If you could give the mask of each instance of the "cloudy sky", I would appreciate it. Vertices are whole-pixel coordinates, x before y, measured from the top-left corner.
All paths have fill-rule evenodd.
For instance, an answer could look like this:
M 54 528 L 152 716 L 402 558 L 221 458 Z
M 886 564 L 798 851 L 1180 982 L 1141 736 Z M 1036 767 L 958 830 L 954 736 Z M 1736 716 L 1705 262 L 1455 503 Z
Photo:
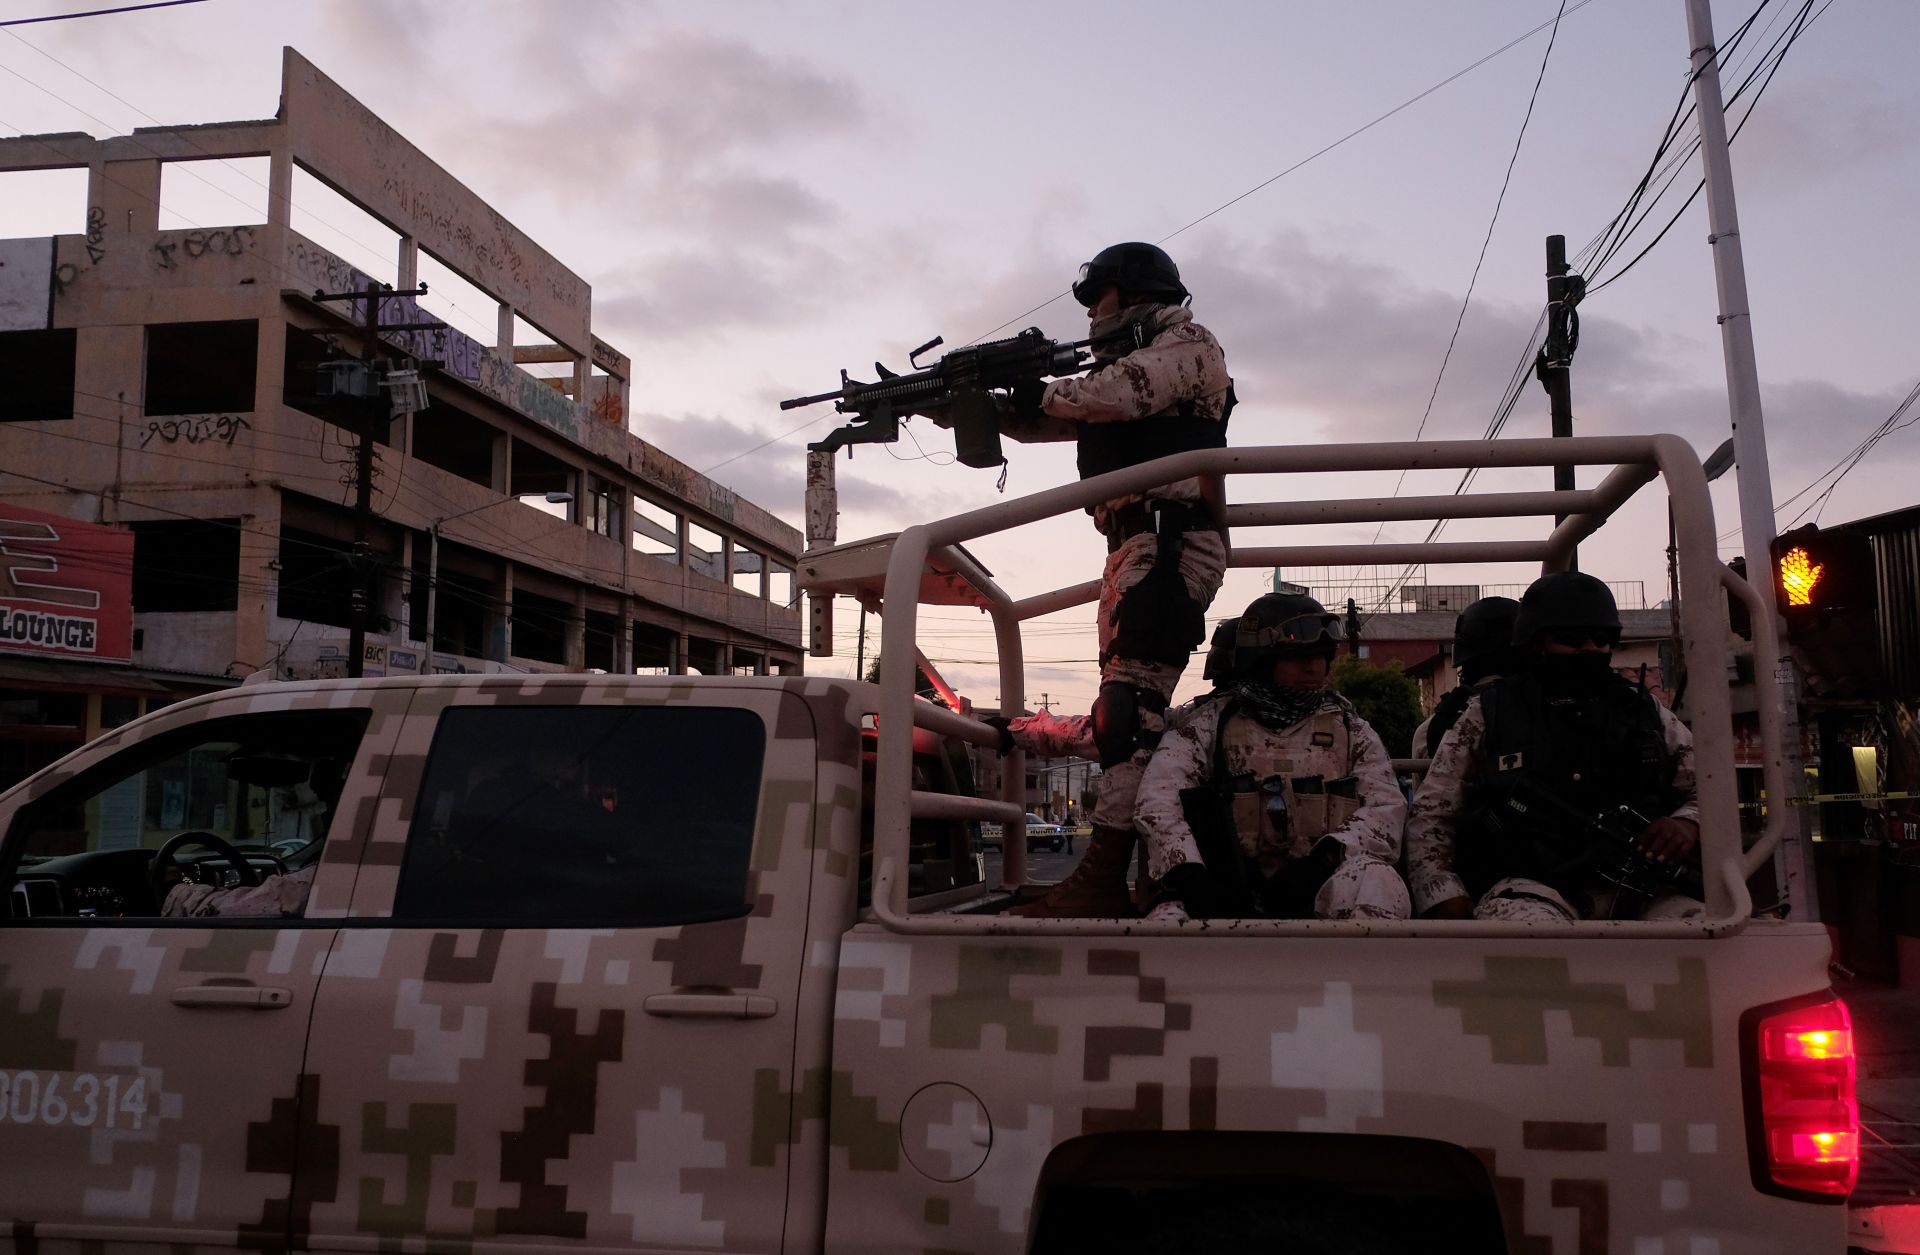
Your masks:
M 1428 405 L 1548 43 L 1543 29 L 1342 145 L 1237 201 L 1237 197 L 1546 22 L 1559 0 L 1369 0 L 1363 3 L 928 3 L 870 0 L 699 4 L 214 0 L 184 8 L 0 29 L 0 127 L 8 134 L 270 117 L 277 103 L 281 44 L 292 44 L 592 284 L 595 332 L 634 358 L 634 430 L 798 525 L 804 441 L 829 429 L 830 408 L 781 414 L 775 403 L 944 335 L 950 344 L 1031 324 L 1068 339 L 1084 333 L 1084 315 L 1063 293 L 1080 261 L 1118 239 L 1166 240 L 1239 382 L 1234 444 L 1411 439 Z M 1912 49 L 1920 45 L 1920 4 L 1897 0 L 1820 0 L 1734 148 L 1776 501 L 1800 491 L 1888 416 L 1920 376 L 1902 296 L 1920 256 L 1910 225 L 1920 189 Z M 1424 433 L 1475 439 L 1486 429 L 1543 303 L 1543 237 L 1561 232 L 1576 253 L 1613 218 L 1644 171 L 1686 83 L 1683 0 L 1569 0 L 1478 281 Z M 1697 181 L 1695 162 L 1607 272 L 1624 276 L 1589 300 L 1572 378 L 1579 432 L 1678 431 L 1705 455 L 1728 431 L 1705 208 L 1698 201 L 1641 263 L 1623 270 Z M 841 462 L 843 540 L 997 500 L 994 473 L 945 464 L 948 437 L 922 421 L 913 441 Z M 1009 590 L 1024 595 L 1093 576 L 1104 549 L 1084 519 L 1063 519 L 976 547 Z M 1585 568 L 1663 597 L 1664 514 L 1655 490 L 1582 553 Z M 1082 705 L 1094 689 L 1090 608 L 1037 627 L 1029 691 Z M 1831 523 L 1913 503 L 1920 433 L 1892 434 L 1826 506 Z M 983 704 L 994 699 L 984 620 L 938 608 L 927 617 L 928 649 Z M 59 196 L 0 175 L 0 236 L 75 230 Z M 263 193 L 214 170 L 234 191 L 169 180 L 169 221 L 205 225 L 249 220 L 235 201 Z M 1801 13 L 1800 0 L 1770 0 L 1731 60 L 1730 92 Z M 1388 475 L 1239 485 L 1236 500 L 1392 492 Z M 1071 476 L 1069 449 L 1014 447 L 1006 493 L 1034 492 Z M 1545 394 L 1529 384 L 1504 434 L 1546 435 Z M 1725 554 L 1739 552 L 1732 475 L 1715 487 Z M 1262 572 L 1234 573 L 1215 610 L 1234 610 L 1261 591 Z M 1522 581 L 1524 569 L 1435 570 L 1433 582 Z M 6 18 L 100 7 L 70 0 L 8 0 Z M 1723 41 L 1759 0 L 1721 0 L 1714 17 Z M 1450 492 L 1457 474 L 1409 475 L 1403 493 Z M 1548 486 L 1538 473 L 1484 476 L 1483 487 Z M 315 238 L 360 261 L 318 224 L 346 211 L 315 205 Z M 835 675 L 851 668 L 851 614 L 843 657 L 809 665 Z M 1492 535 L 1491 525 L 1453 524 L 1448 539 Z M 1400 523 L 1387 539 L 1420 539 L 1429 524 Z M 1329 540 L 1368 540 L 1372 526 L 1334 530 Z

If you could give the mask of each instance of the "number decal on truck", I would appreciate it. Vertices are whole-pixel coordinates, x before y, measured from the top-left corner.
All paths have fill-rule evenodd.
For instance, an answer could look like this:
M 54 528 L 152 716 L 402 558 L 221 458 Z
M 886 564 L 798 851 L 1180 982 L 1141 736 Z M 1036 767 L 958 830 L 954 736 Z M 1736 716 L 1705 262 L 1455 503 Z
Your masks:
M 0 1070 L 0 1124 L 121 1128 L 141 1130 L 146 1112 L 146 1078 L 136 1075 Z

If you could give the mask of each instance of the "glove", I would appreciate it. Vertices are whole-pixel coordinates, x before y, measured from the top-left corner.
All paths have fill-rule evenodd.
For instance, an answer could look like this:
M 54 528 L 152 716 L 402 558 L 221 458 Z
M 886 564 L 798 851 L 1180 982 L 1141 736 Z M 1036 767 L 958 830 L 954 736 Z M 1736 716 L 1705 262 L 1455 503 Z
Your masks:
M 1043 405 L 1046 386 L 1044 381 L 1037 378 L 1017 380 L 1010 389 L 1010 403 L 1015 417 L 1022 419 L 1036 419 L 1044 416 Z
M 984 718 L 980 721 L 997 730 L 999 735 L 998 752 L 1003 756 L 1011 753 L 1015 748 L 1015 741 L 1010 728 L 1011 718 L 997 715 Z

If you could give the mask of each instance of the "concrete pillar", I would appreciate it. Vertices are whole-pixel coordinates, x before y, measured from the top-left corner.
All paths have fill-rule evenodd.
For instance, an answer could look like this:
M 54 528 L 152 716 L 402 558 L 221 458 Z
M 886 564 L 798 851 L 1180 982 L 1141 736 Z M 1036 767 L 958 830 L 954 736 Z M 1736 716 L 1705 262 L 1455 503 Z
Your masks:
M 511 609 L 513 590 L 513 577 L 510 563 L 503 563 L 499 585 L 499 608 L 488 613 L 493 622 L 492 647 L 487 655 L 491 661 L 504 662 L 512 655 Z
M 103 242 L 109 253 L 130 247 L 133 241 L 127 237 L 144 240 L 158 231 L 161 172 L 161 164 L 157 159 L 97 161 L 89 169 L 89 208 L 97 207 L 102 210 Z
M 497 316 L 497 338 L 496 347 L 503 360 L 511 366 L 513 359 L 513 348 L 515 309 L 510 304 L 503 302 L 498 305 Z
M 585 623 L 587 604 L 586 587 L 577 583 L 573 590 L 573 610 L 567 626 L 567 639 L 565 648 L 566 670 L 578 672 L 586 670 L 585 653 Z
M 418 251 L 417 241 L 412 236 L 400 235 L 398 243 L 396 267 L 397 273 L 396 288 L 404 290 L 417 287 Z
M 281 528 L 282 505 L 279 490 L 264 486 L 251 494 L 250 512 L 241 519 L 237 576 L 241 593 L 235 604 L 233 657 L 249 673 L 267 666 L 284 644 L 268 641 L 268 626 L 277 609 L 279 580 L 278 539 Z M 269 591 L 259 597 L 247 593 L 249 588 L 264 588 Z
M 688 675 L 689 634 L 683 626 L 678 632 L 670 672 L 674 675 Z
M 509 436 L 504 432 L 495 431 L 492 440 L 492 468 L 490 474 L 490 487 L 499 494 L 506 495 L 511 485 L 511 442 Z
M 623 596 L 620 600 L 618 617 L 622 627 L 614 646 L 614 673 L 630 676 L 634 672 L 632 641 L 634 626 L 629 598 Z

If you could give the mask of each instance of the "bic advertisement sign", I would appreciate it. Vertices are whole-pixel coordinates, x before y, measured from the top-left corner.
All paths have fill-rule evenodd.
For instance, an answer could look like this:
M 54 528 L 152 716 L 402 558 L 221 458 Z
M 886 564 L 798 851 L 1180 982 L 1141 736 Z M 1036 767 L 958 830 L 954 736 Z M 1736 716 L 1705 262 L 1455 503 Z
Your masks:
M 0 503 L 0 652 L 81 658 L 93 661 L 130 663 L 132 654 L 131 572 L 133 561 L 133 536 L 128 530 L 77 522 Z

